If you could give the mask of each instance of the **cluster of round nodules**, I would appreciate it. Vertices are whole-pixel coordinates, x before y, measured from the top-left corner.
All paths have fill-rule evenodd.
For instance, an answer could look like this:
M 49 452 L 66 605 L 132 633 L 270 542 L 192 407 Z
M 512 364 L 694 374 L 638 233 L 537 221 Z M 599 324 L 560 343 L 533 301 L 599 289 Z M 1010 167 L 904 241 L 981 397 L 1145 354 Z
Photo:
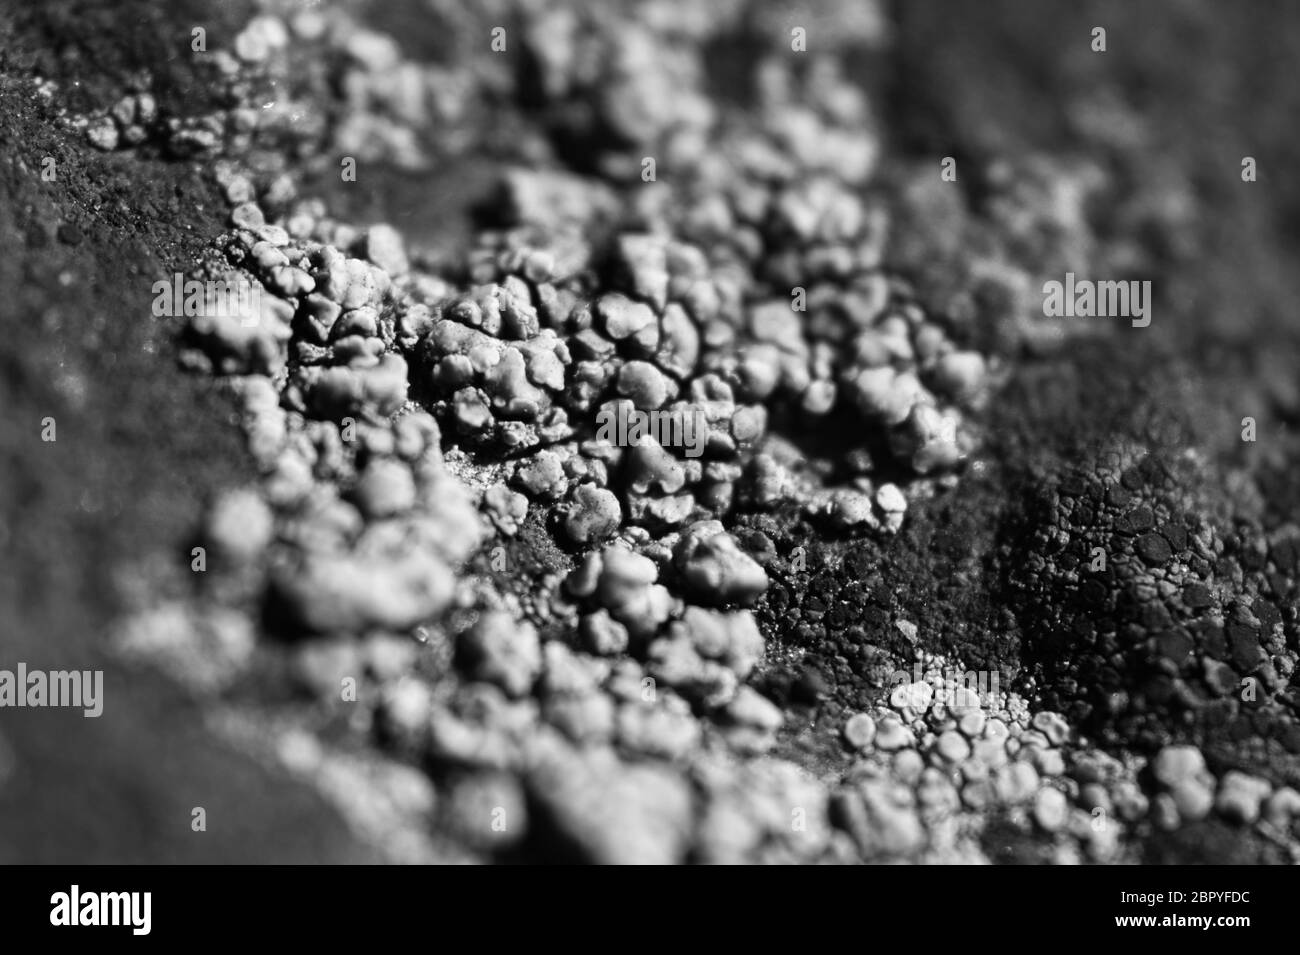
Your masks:
M 902 490 L 858 472 L 850 484 L 829 489 L 790 477 L 768 448 L 770 407 L 798 408 L 802 395 L 819 390 L 830 398 L 819 414 L 830 412 L 838 394 L 846 394 L 920 474 L 947 470 L 961 458 L 955 412 L 938 410 L 938 399 L 918 382 L 917 373 L 973 408 L 985 397 L 987 384 L 983 361 L 976 353 L 956 351 L 932 325 L 919 328 L 920 359 L 905 334 L 885 354 L 869 343 L 919 323 L 917 308 L 904 309 L 862 333 L 854 351 L 808 340 L 807 325 L 787 301 L 747 304 L 731 276 L 710 266 L 696 246 L 643 233 L 619 233 L 608 248 L 612 289 L 584 299 L 578 283 L 555 273 L 559 257 L 573 275 L 589 274 L 594 251 L 579 242 L 558 253 L 528 240 L 540 223 L 520 221 L 514 231 L 491 237 L 492 258 L 480 260 L 477 275 L 491 281 L 411 323 L 411 335 L 430 327 L 415 347 L 425 392 L 456 421 L 458 433 L 508 449 L 544 446 L 544 469 L 529 461 L 515 474 L 518 490 L 548 502 L 568 493 L 568 534 L 576 544 L 598 543 L 625 523 L 669 533 L 690 521 L 725 514 L 738 500 L 762 509 L 793 501 L 843 527 L 897 530 L 907 506 Z M 545 207 L 525 194 L 555 188 L 542 173 L 508 178 L 514 209 Z M 854 382 L 844 388 L 831 379 L 846 375 Z M 878 373 L 890 380 L 878 386 L 867 379 Z M 917 372 L 898 372 L 911 361 Z M 858 455 L 867 473 L 872 462 Z
M 861 854 L 871 860 L 900 859 L 950 862 L 983 860 L 978 838 L 987 818 L 998 814 L 1049 837 L 1051 861 L 1115 861 L 1123 850 L 1119 839 L 1128 807 L 1112 818 L 1095 815 L 1080 797 L 1080 783 L 1067 771 L 1076 761 L 1070 729 L 1057 713 L 1032 713 L 1019 694 L 998 692 L 995 679 L 971 685 L 972 674 L 958 675 L 942 658 L 926 655 L 918 663 L 915 682 L 898 682 L 885 705 L 849 716 L 841 729 L 845 743 L 859 756 L 831 797 L 832 819 L 852 835 Z M 1107 767 L 1121 777 L 1123 768 L 1115 761 Z M 1089 757 L 1106 762 L 1111 758 L 1090 752 Z
M 863 198 L 862 187 L 875 169 L 877 144 L 861 93 L 833 69 L 818 67 L 803 81 L 795 81 L 784 58 L 776 57 L 761 70 L 759 121 L 750 125 L 720 129 L 708 152 L 693 157 L 687 173 L 647 200 L 647 216 L 673 233 L 708 249 L 710 265 L 744 303 L 745 321 L 705 335 L 706 364 L 736 378 L 743 395 L 786 403 L 811 424 L 840 407 L 855 410 L 868 427 L 881 430 L 894 459 L 922 475 L 949 471 L 970 451 L 973 441 L 962 412 L 981 408 L 990 392 L 990 368 L 984 356 L 953 341 L 944 326 L 923 312 L 907 283 L 883 269 L 888 219 L 883 203 Z
M 467 791 L 452 803 L 465 812 L 444 821 L 470 844 L 497 851 L 519 844 L 536 826 L 593 862 L 678 862 L 697 857 L 730 862 L 751 860 L 777 847 L 792 858 L 818 858 L 826 848 L 825 794 L 819 785 L 787 762 L 773 761 L 752 769 L 734 766 L 732 752 L 766 752 L 781 721 L 781 712 L 739 682 L 761 655 L 762 640 L 752 622 L 740 616 L 682 608 L 657 581 L 654 564 L 613 544 L 575 571 L 569 587 L 585 608 L 579 648 L 541 637 L 506 611 L 487 611 L 456 640 L 456 662 L 468 679 L 454 688 L 404 680 L 385 685 L 375 718 L 387 738 L 404 751 L 431 761 Z M 511 824 L 500 831 L 488 829 L 488 808 L 524 805 L 543 810 L 537 817 L 507 811 Z M 676 662 L 652 648 L 645 666 L 627 649 L 680 641 Z M 472 805 L 480 787 L 511 798 Z M 696 714 L 711 691 L 715 720 L 703 721 Z M 808 826 L 790 826 L 794 808 L 811 819 Z M 665 637 L 655 635 L 674 614 L 683 614 Z M 730 826 L 719 833 L 706 821 L 726 816 Z
M 579 628 L 588 652 L 601 654 L 629 652 L 646 662 L 647 674 L 660 684 L 671 687 L 702 710 L 726 713 L 733 723 L 775 731 L 783 721 L 778 709 L 742 684 L 763 656 L 763 639 L 748 609 L 724 610 L 685 603 L 660 582 L 661 567 L 653 560 L 616 543 L 591 553 L 566 581 L 566 591 L 586 609 Z M 711 602 L 752 603 L 767 586 L 761 568 L 743 553 L 720 526 L 697 525 L 679 541 L 666 562 L 666 579 L 688 581 L 681 589 L 695 595 L 703 584 Z
M 362 230 L 328 218 L 321 203 L 297 200 L 283 177 L 264 185 L 223 164 L 215 172 L 233 211 L 212 272 L 250 283 L 259 292 L 251 315 L 197 314 L 186 330 L 187 360 L 227 377 L 241 398 L 249 441 L 264 476 L 258 493 L 214 513 L 207 536 L 221 562 L 253 569 L 246 582 L 283 626 L 318 637 L 289 653 L 322 703 L 337 697 L 338 680 L 360 672 L 365 715 L 349 719 L 447 778 L 444 822 L 479 849 L 509 849 L 539 824 L 595 861 L 850 859 L 878 854 L 856 815 L 833 824 L 827 790 L 781 760 L 735 766 L 733 757 L 767 754 L 784 722 L 782 711 L 746 683 L 764 657 L 764 640 L 749 609 L 768 586 L 766 574 L 723 523 L 736 503 L 764 510 L 792 502 L 845 528 L 897 531 L 908 506 L 903 487 L 874 481 L 864 454 L 850 486 L 824 488 L 769 433 L 775 416 L 801 427 L 843 410 L 886 436 L 893 455 L 922 475 L 946 471 L 961 458 L 958 409 L 977 407 L 988 386 L 982 358 L 958 348 L 881 269 L 882 218 L 854 192 L 875 166 L 876 141 L 834 77 L 818 77 L 808 104 L 774 93 L 760 127 L 727 140 L 718 165 L 678 130 L 708 126 L 713 117 L 666 109 L 650 126 L 651 138 L 615 137 L 600 163 L 669 138 L 683 181 L 716 188 L 715 220 L 685 220 L 656 201 L 562 173 L 510 171 L 502 181 L 501 230 L 479 233 L 453 284 L 383 224 Z M 517 603 L 464 568 L 497 535 L 517 536 L 534 515 L 576 554 L 576 568 L 556 586 L 555 619 L 529 623 Z M 363 77 L 348 85 L 348 97 L 394 104 L 422 82 L 402 69 L 393 44 L 365 34 L 347 43 Z M 278 31 L 264 23 L 235 45 L 238 59 L 274 71 Z M 423 678 L 369 648 L 418 627 Z M 661 96 L 624 79 L 614 95 L 634 104 Z M 238 511 L 256 509 L 257 539 L 240 542 Z M 667 87 L 696 80 L 674 67 L 655 74 Z M 513 820 L 500 830 L 488 826 L 484 800 Z M 796 272 L 808 287 L 806 306 L 786 293 Z M 721 221 L 733 232 L 724 243 L 709 233 Z
M 970 673 L 959 679 L 942 659 L 928 656 L 916 668 L 922 679 L 915 682 L 898 681 L 885 705 L 850 716 L 842 726 L 843 741 L 859 758 L 831 798 L 832 820 L 854 835 L 858 847 L 866 858 L 900 858 L 956 861 L 975 850 L 963 838 L 975 838 L 987 819 L 995 815 L 1050 837 L 1050 862 L 1123 862 L 1127 852 L 1121 837 L 1125 831 L 1152 825 L 1171 831 L 1215 813 L 1233 824 L 1258 826 L 1265 834 L 1285 833 L 1300 814 L 1300 796 L 1292 787 L 1274 787 L 1267 779 L 1230 769 L 1216 780 L 1195 745 L 1167 745 L 1149 760 L 1134 756 L 1116 757 L 1081 740 L 1059 713 L 1035 711 L 1019 695 L 972 687 Z
M 123 147 L 137 146 L 148 138 L 150 129 L 158 117 L 157 101 L 148 91 L 126 94 L 110 108 L 105 115 L 87 120 L 86 137 L 95 148 L 107 152 Z
M 247 523 L 219 519 L 218 507 L 207 531 L 218 557 L 229 557 L 227 564 L 255 564 L 266 567 L 271 605 L 287 625 L 313 632 L 359 633 L 372 628 L 399 632 L 438 617 L 456 600 L 457 568 L 485 542 L 489 528 L 477 509 L 478 495 L 445 468 L 436 418 L 407 403 L 408 365 L 396 348 L 392 277 L 377 261 L 402 275 L 402 247 L 390 229 L 379 227 L 357 234 L 313 215 L 312 204 L 300 204 L 284 226 L 267 224 L 257 203 L 245 200 L 231 212 L 235 230 L 218 243 L 233 276 L 258 290 L 251 315 L 202 314 L 191 317 L 184 337 L 187 361 L 227 375 L 240 397 L 250 446 L 263 471 L 262 498 L 275 518 L 250 524 L 274 528 L 250 542 Z M 321 238 L 326 236 L 369 257 L 349 256 Z M 235 174 L 227 170 L 225 185 L 232 192 L 242 191 Z
M 360 234 L 340 224 L 314 225 L 322 209 L 288 204 L 279 225 L 267 223 L 239 176 L 222 183 L 236 208 L 231 264 L 254 272 L 273 295 L 257 323 L 206 319 L 194 329 L 225 374 L 249 369 L 274 375 L 287 327 L 293 326 L 289 404 L 311 416 L 333 420 L 393 414 L 410 391 L 464 444 L 509 454 L 531 452 L 488 499 L 493 523 L 507 533 L 523 525 L 529 503 L 555 504 L 563 533 L 577 546 L 599 545 L 627 523 L 663 533 L 727 512 L 740 494 L 761 506 L 779 502 L 755 457 L 767 434 L 770 407 L 789 405 L 816 418 L 841 405 L 857 409 L 869 425 L 885 429 L 894 452 L 921 474 L 944 471 L 964 454 L 957 406 L 977 406 L 986 389 L 984 361 L 977 353 L 959 350 L 880 269 L 883 217 L 853 192 L 874 169 L 876 146 L 860 100 L 837 74 L 820 69 L 802 87 L 775 67 L 766 71 L 760 122 L 727 137 L 716 161 L 683 146 L 680 199 L 706 186 L 721 209 L 728 245 L 719 252 L 708 220 L 667 218 L 652 205 L 636 214 L 708 242 L 709 249 L 656 232 L 618 231 L 608 246 L 593 250 L 583 238 L 609 208 L 598 199 L 571 199 L 557 209 L 536 197 L 566 191 L 548 172 L 507 176 L 505 206 L 516 218 L 507 233 L 480 235 L 472 288 L 456 289 L 411 267 L 393 231 L 379 226 Z M 897 529 L 907 502 L 898 489 L 858 473 L 851 485 L 805 499 L 805 507 L 843 526 Z M 378 77 L 400 68 L 391 40 L 364 31 L 353 36 L 306 14 L 290 26 L 307 40 L 334 37 Z M 261 17 L 240 35 L 234 54 L 248 64 L 261 64 L 284 46 L 284 29 Z M 776 278 L 808 275 L 810 309 L 771 296 Z M 834 142 L 836 149 L 811 151 L 790 126 Z M 561 99 L 583 84 L 569 75 L 548 84 Z M 669 109 L 654 130 L 676 129 L 683 115 Z M 660 101 L 663 91 L 630 91 L 633 101 Z M 685 70 L 668 85 L 689 88 L 698 81 Z M 598 271 L 609 280 L 603 291 L 587 294 Z
M 427 169 L 435 152 L 463 152 L 475 144 L 482 122 L 476 109 L 491 92 L 513 85 L 509 62 L 480 56 L 464 64 L 435 64 L 406 57 L 393 37 L 366 27 L 344 9 L 299 9 L 283 17 L 270 12 L 256 15 L 223 46 L 211 24 L 195 23 L 189 34 L 178 38 L 179 54 L 191 56 L 215 94 L 212 101 L 234 104 L 176 116 L 158 108 L 148 75 L 131 78 L 132 90 L 106 111 L 66 117 L 66 122 L 102 152 L 130 148 L 152 140 L 176 158 L 201 158 L 242 154 L 283 136 L 317 145 L 316 156 L 345 156 L 356 162 L 384 162 L 408 170 Z M 461 35 L 479 31 L 477 23 L 463 22 L 455 25 Z M 475 13 L 443 11 L 467 21 L 477 20 Z M 333 109 L 322 108 L 323 103 L 334 100 Z
M 611 241 L 613 285 L 593 295 L 581 291 L 594 274 L 597 251 L 583 243 L 529 244 L 532 227 L 523 224 L 505 235 L 483 236 L 474 274 L 485 282 L 450 299 L 399 318 L 417 367 L 417 391 L 470 445 L 508 452 L 535 451 L 512 470 L 511 485 L 539 503 L 564 502 L 562 530 L 575 545 L 597 545 L 628 523 L 663 533 L 729 510 L 749 459 L 766 432 L 767 410 L 740 380 L 700 368 L 703 341 L 726 299 L 697 248 L 646 234 L 622 232 Z M 526 193 L 555 187 L 542 173 L 505 179 L 515 209 L 539 206 Z
M 337 164 L 341 156 L 355 164 L 380 163 L 408 171 L 427 170 L 438 155 L 468 152 L 485 137 L 485 104 L 513 86 L 517 69 L 508 57 L 472 55 L 483 51 L 469 39 L 490 43 L 485 11 L 444 8 L 436 12 L 436 29 L 457 39 L 447 49 L 465 51 L 440 63 L 406 55 L 397 37 L 370 28 L 346 8 L 299 8 L 280 16 L 268 12 L 257 16 L 235 35 L 231 47 L 202 54 L 238 106 L 197 119 L 206 123 L 233 152 L 281 134 L 313 145 L 314 162 Z M 520 153 L 537 152 L 534 143 L 516 143 Z M 194 135 L 180 123 L 180 133 Z
M 183 41 L 216 94 L 214 100 L 228 100 L 236 105 L 177 116 L 161 108 L 151 89 L 153 77 L 146 71 L 128 78 L 128 92 L 106 110 L 61 118 L 74 129 L 81 130 L 92 147 L 105 152 L 136 147 L 153 140 L 172 156 L 183 158 L 209 158 L 225 152 L 236 153 L 248 148 L 258 131 L 280 123 L 301 126 L 298 113 L 283 101 L 283 66 L 274 96 L 252 96 L 255 84 L 247 72 L 275 55 L 283 60 L 292 36 L 279 18 L 261 15 L 252 20 L 234 39 L 233 50 L 207 48 L 207 27 L 197 24 Z
M 228 265 L 263 290 L 260 318 L 249 327 L 226 316 L 194 316 L 189 329 L 190 361 L 224 373 L 241 400 L 249 442 L 265 474 L 262 488 L 220 501 L 209 518 L 206 539 L 220 565 L 265 570 L 271 606 L 294 628 L 321 634 L 398 633 L 441 616 L 456 601 L 456 567 L 484 541 L 485 523 L 476 517 L 473 493 L 444 467 L 438 419 L 405 401 L 409 367 L 434 377 L 453 373 L 451 356 L 466 356 L 484 366 L 488 412 L 533 427 L 552 399 L 532 380 L 565 366 L 563 342 L 511 301 L 499 310 L 460 296 L 435 301 L 442 287 L 409 274 L 399 242 L 383 227 L 354 235 L 299 208 L 283 226 L 268 225 L 250 202 L 232 212 L 237 228 L 222 245 Z M 454 637 L 454 663 L 467 680 L 440 716 L 429 691 L 395 687 L 375 715 L 384 733 L 425 746 L 434 758 L 468 772 L 479 765 L 494 768 L 493 785 L 500 787 L 514 743 L 486 718 L 492 712 L 467 702 L 498 692 L 502 708 L 535 707 L 565 746 L 607 745 L 660 758 L 683 759 L 700 739 L 708 713 L 718 738 L 733 750 L 760 754 L 771 746 L 783 715 L 743 682 L 763 655 L 763 640 L 748 609 L 767 586 L 766 575 L 716 520 L 702 519 L 659 537 L 623 522 L 614 498 L 614 513 L 593 529 L 574 528 L 580 517 L 570 510 L 565 528 L 574 540 L 610 538 L 622 529 L 623 541 L 591 551 L 565 590 L 584 611 L 579 624 L 583 653 L 539 637 L 513 613 L 492 609 Z M 526 458 L 509 479 L 539 501 L 575 501 L 599 511 L 600 461 L 552 444 Z M 492 484 L 480 500 L 494 521 L 511 510 L 511 493 Z M 660 574 L 695 604 L 687 604 L 658 582 Z M 360 254 L 353 256 L 320 239 L 327 236 Z M 446 417 L 452 426 L 462 426 L 453 401 Z M 517 362 L 518 379 L 496 372 Z M 464 306 L 466 300 L 481 304 L 477 316 Z M 535 729 L 534 716 L 518 724 Z
M 1158 789 L 1150 805 L 1151 819 L 1161 828 L 1172 830 L 1188 823 L 1197 822 L 1216 812 L 1231 822 L 1244 825 L 1256 825 L 1276 833 L 1286 833 L 1293 819 L 1300 818 L 1300 793 L 1290 786 L 1274 787 L 1267 779 L 1234 769 L 1228 770 L 1218 779 L 1210 771 L 1200 750 L 1190 745 L 1171 745 L 1161 750 L 1151 762 L 1150 771 Z

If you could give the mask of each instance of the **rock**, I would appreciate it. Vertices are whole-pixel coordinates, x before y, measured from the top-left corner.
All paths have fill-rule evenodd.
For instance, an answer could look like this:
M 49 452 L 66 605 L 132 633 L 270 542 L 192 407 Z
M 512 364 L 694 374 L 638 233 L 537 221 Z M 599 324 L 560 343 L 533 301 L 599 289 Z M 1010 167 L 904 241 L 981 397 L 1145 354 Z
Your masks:
M 1264 655 L 1259 644 L 1259 630 L 1245 624 L 1233 623 L 1226 628 L 1233 662 L 1237 670 L 1242 673 L 1249 673 L 1259 666 L 1263 659 Z
M 1206 684 L 1220 696 L 1227 696 L 1234 693 L 1239 687 L 1239 678 L 1237 673 L 1229 664 L 1208 658 L 1202 660 Z
M 1137 540 L 1135 546 L 1138 554 L 1148 566 L 1162 566 L 1171 558 L 1172 554 L 1171 548 L 1163 536 L 1153 531 L 1140 536 Z

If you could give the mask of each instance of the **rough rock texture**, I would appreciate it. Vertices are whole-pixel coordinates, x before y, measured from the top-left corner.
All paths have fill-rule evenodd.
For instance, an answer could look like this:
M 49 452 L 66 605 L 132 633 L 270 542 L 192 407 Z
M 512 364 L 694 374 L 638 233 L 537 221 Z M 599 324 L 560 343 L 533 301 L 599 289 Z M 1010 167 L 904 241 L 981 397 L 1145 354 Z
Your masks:
M 14 859 L 60 860 L 73 851 L 29 834 L 131 816 L 130 805 L 34 800 L 74 762 L 104 779 L 137 773 L 154 816 L 257 806 L 238 836 L 177 852 L 161 835 L 103 849 L 103 860 L 317 858 L 326 831 L 331 861 L 846 862 L 1295 861 L 1300 778 L 1297 705 L 1295 359 L 1292 183 L 1238 175 L 1251 150 L 1265 171 L 1293 167 L 1289 93 L 1262 104 L 1214 94 L 1214 65 L 1261 43 L 1291 55 L 1291 11 L 1223 18 L 1194 2 L 1138 12 L 1107 2 L 1033 12 L 1008 4 L 833 5 L 807 51 L 795 51 L 780 3 L 513 4 L 508 50 L 491 51 L 488 13 L 403 2 L 290 11 L 252 2 L 222 12 L 201 58 L 173 48 L 198 10 L 129 0 L 139 44 L 114 44 L 114 24 L 55 2 L 2 20 L 3 183 L 17 200 L 0 208 L 10 397 L 4 450 L 13 467 L 0 528 L 21 558 L 3 604 L 23 654 L 72 666 L 106 655 L 111 698 L 102 723 L 53 736 L 32 714 L 0 728 L 0 814 Z M 1144 277 L 1157 288 L 1153 324 L 1044 317 L 1039 289 L 1066 273 Z M 161 747 L 194 755 L 163 782 L 142 754 Z M 1108 21 L 1114 49 L 1098 58 L 1086 42 L 1094 17 Z M 176 278 L 202 284 L 192 299 L 156 294 Z M 1129 47 L 1171 19 L 1181 39 Z

